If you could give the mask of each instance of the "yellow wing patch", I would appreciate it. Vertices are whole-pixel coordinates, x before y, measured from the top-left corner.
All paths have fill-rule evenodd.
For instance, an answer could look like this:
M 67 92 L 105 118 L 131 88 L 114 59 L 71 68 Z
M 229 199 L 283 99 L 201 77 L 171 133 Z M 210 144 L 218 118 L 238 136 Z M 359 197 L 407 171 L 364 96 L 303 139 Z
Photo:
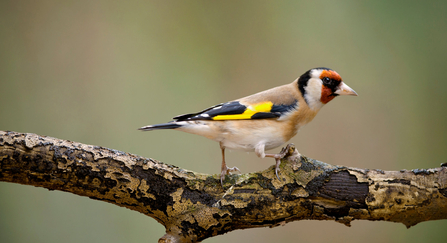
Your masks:
M 265 102 L 252 105 L 248 106 L 246 110 L 241 114 L 223 115 L 218 115 L 212 118 L 214 120 L 232 120 L 245 119 L 249 119 L 255 114 L 259 112 L 270 112 L 272 108 L 273 104 L 272 102 L 268 101 L 269 102 Z

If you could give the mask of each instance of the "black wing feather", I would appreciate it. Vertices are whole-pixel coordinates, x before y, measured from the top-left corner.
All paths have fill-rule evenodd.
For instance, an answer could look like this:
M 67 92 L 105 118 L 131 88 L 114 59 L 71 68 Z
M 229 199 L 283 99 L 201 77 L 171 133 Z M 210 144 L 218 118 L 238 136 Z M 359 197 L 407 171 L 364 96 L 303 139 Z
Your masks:
M 213 117 L 224 115 L 234 115 L 243 114 L 247 109 L 246 105 L 242 105 L 239 101 L 233 101 L 231 102 L 223 103 L 209 108 L 197 113 L 186 114 L 177 116 L 173 118 L 177 121 L 200 120 L 213 120 Z M 297 99 L 291 104 L 273 105 L 270 112 L 257 112 L 248 119 L 258 119 L 279 118 L 283 114 L 291 111 L 297 109 L 298 103 Z
M 277 105 L 273 105 L 271 111 L 273 113 L 279 113 L 281 114 L 289 112 L 295 109 L 297 109 L 298 103 L 297 99 L 296 101 L 295 99 L 294 102 L 290 104 L 286 105 L 286 104 Z
M 197 113 L 186 114 L 177 116 L 173 118 L 177 121 L 194 120 L 212 120 L 212 117 L 214 117 L 218 115 L 229 115 L 242 114 L 247 108 L 246 106 L 241 104 L 237 101 L 231 101 L 233 102 L 222 103 L 209 108 L 204 110 Z

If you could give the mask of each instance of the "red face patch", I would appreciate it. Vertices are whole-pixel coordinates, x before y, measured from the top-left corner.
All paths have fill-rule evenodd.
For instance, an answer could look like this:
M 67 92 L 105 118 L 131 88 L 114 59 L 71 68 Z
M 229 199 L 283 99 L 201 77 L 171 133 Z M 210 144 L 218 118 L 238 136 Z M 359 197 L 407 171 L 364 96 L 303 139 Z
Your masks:
M 322 78 L 327 77 L 334 80 L 338 81 L 342 81 L 342 79 L 339 74 L 335 71 L 331 70 L 323 70 L 320 76 L 320 79 L 324 79 Z
M 332 90 L 329 88 L 325 86 L 322 86 L 321 96 L 320 101 L 324 104 L 328 103 L 330 101 L 334 98 L 336 97 L 333 95 L 332 94 Z
M 338 73 L 332 70 L 323 70 L 320 76 L 320 80 L 321 79 L 323 83 L 321 92 L 321 96 L 320 101 L 324 104 L 325 104 L 332 100 L 336 95 L 334 95 L 337 86 L 341 83 L 342 79 Z

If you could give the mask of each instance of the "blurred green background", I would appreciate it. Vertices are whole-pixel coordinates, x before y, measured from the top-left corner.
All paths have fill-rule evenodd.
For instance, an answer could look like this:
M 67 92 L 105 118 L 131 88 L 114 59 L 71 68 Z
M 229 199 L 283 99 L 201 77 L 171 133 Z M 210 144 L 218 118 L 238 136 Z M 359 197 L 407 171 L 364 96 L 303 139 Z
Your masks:
M 220 152 L 218 144 L 198 136 L 171 131 L 141 133 L 135 129 L 145 125 L 169 121 L 175 115 L 191 112 L 290 82 L 310 68 L 324 66 L 338 71 L 346 83 L 358 92 L 359 97 L 339 97 L 323 108 L 319 115 L 292 140 L 302 154 L 328 163 L 364 168 L 392 170 L 439 167 L 440 163 L 447 162 L 447 80 L 447 1 L 158 1 L 39 1 L 1 0 L 0 8 L 0 130 L 28 132 L 111 148 L 153 158 L 188 169 L 205 173 L 218 173 L 220 169 Z M 0 242 L 156 242 L 164 233 L 164 228 L 149 217 L 117 206 L 66 193 L 8 183 L 0 182 Z M 210 239 L 205 242 L 359 242 L 438 242 L 446 239 L 447 220 L 422 223 L 409 229 L 397 223 L 353 221 L 351 229 L 335 222 L 303 221 L 290 223 L 283 227 L 240 230 Z M 272 159 L 259 159 L 253 153 L 227 152 L 229 166 L 238 166 L 243 173 L 265 169 L 274 164 Z

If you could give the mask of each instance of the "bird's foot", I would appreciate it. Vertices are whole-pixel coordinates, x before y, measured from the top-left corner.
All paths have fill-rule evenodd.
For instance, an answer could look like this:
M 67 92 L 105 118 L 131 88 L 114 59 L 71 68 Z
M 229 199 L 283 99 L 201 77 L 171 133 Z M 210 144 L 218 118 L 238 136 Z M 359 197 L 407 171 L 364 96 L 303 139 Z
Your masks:
M 289 144 L 281 150 L 280 153 L 276 154 L 267 154 L 264 156 L 268 157 L 272 157 L 274 158 L 276 162 L 275 169 L 275 173 L 278 180 L 280 180 L 279 177 L 278 173 L 280 170 L 279 165 L 280 167 L 281 162 L 281 158 L 282 159 L 288 155 L 293 154 L 295 148 L 293 144 Z M 302 156 L 299 154 L 298 152 L 298 156 Z
M 231 175 L 231 172 L 237 172 L 241 173 L 241 171 L 236 167 L 227 167 L 226 165 L 222 168 L 221 175 L 221 184 L 223 188 L 223 180 L 224 180 L 226 175 Z

